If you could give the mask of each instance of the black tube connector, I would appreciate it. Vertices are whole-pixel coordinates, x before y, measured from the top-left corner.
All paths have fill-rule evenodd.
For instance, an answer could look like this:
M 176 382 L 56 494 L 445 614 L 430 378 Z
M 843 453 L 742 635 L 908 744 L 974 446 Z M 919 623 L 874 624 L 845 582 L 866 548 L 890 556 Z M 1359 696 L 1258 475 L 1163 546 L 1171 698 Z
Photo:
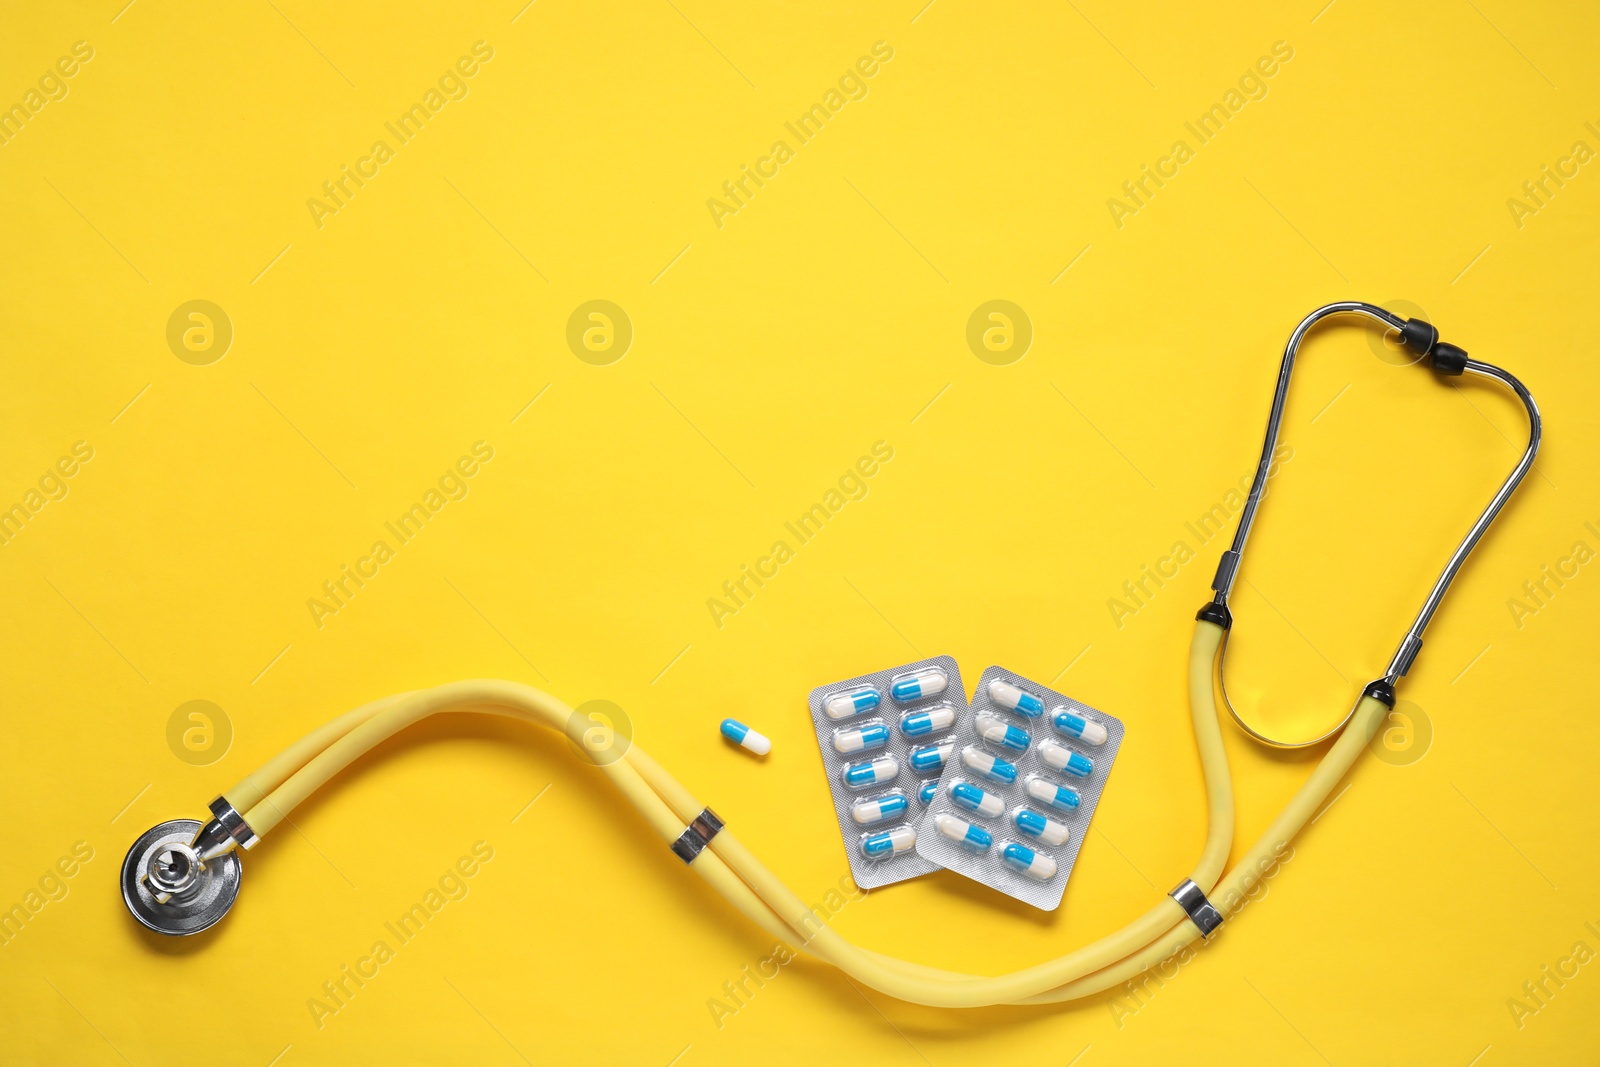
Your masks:
M 1377 699 L 1388 707 L 1393 709 L 1396 700 L 1394 687 L 1383 679 L 1377 679 L 1368 684 L 1363 692 L 1363 696 Z
M 1440 341 L 1433 346 L 1430 356 L 1433 369 L 1438 373 L 1449 376 L 1458 376 L 1463 373 L 1468 357 L 1467 352 L 1457 346 Z
M 1412 318 L 1407 320 L 1399 329 L 1401 342 L 1408 348 L 1422 356 L 1427 356 L 1439 339 L 1438 329 L 1424 320 Z
M 1226 631 L 1230 629 L 1233 621 L 1231 613 L 1225 604 L 1220 604 L 1214 601 L 1209 601 L 1196 614 L 1197 621 L 1211 622 Z
M 1467 352 L 1459 347 L 1440 340 L 1437 328 L 1422 319 L 1407 319 L 1398 330 L 1402 344 L 1419 355 L 1429 358 L 1432 369 L 1437 373 L 1448 376 L 1458 376 L 1463 373 L 1468 357 Z

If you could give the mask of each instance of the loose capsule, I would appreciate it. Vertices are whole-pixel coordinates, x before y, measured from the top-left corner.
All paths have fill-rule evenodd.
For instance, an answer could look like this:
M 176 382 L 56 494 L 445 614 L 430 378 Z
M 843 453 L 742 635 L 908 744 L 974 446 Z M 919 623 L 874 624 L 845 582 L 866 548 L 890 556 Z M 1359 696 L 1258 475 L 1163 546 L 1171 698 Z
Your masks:
M 982 827 L 948 814 L 940 814 L 935 817 L 935 825 L 941 835 L 975 852 L 985 852 L 992 843 L 992 835 Z
M 891 781 L 899 772 L 899 762 L 891 755 L 884 755 L 872 759 L 846 765 L 843 771 L 843 779 L 847 786 L 858 789 Z
M 1037 881 L 1047 881 L 1055 876 L 1058 867 L 1054 860 L 1022 845 L 1014 843 L 1007 843 L 1002 850 L 1002 860 L 1011 868 Z
M 758 755 L 765 755 L 771 751 L 771 740 L 734 719 L 729 718 L 722 721 L 720 728 L 721 734 L 738 745 Z
M 915 846 L 916 838 L 915 832 L 910 826 L 901 826 L 867 836 L 862 840 L 861 850 L 868 859 L 879 860 L 902 854 L 909 851 Z
M 1002 708 L 1015 711 L 1029 718 L 1035 718 L 1042 714 L 1044 707 L 1040 699 L 1005 681 L 995 679 L 990 682 L 988 687 L 991 699 Z
M 919 802 L 925 807 L 932 802 L 937 791 L 938 783 L 938 779 L 933 779 L 925 783 L 919 791 L 918 796 Z
M 995 716 L 979 714 L 973 722 L 979 737 L 986 742 L 1017 751 L 1025 751 L 1032 740 L 1028 731 L 1008 724 Z
M 837 720 L 872 710 L 878 707 L 881 701 L 881 694 L 875 687 L 865 686 L 859 688 L 830 695 L 823 702 L 824 713 L 831 719 Z
M 1044 738 L 1038 747 L 1038 752 L 1041 762 L 1053 770 L 1064 772 L 1079 777 L 1086 777 L 1093 772 L 1093 762 L 1086 757 L 1057 742 Z
M 1013 821 L 1020 832 L 1037 839 L 1049 846 L 1058 847 L 1067 841 L 1070 835 L 1070 829 L 1064 824 L 1027 808 L 1021 808 L 1015 813 Z
M 841 754 L 852 754 L 857 752 L 870 751 L 883 747 L 889 741 L 889 728 L 880 722 L 837 732 L 834 738 L 834 748 Z
M 1010 784 L 1015 781 L 1017 774 L 1016 765 L 976 748 L 968 748 L 963 751 L 962 762 L 968 768 L 983 777 L 1001 784 Z
M 1104 744 L 1108 737 L 1107 729 L 1103 724 L 1089 720 L 1065 708 L 1059 708 L 1052 715 L 1052 723 L 1056 730 L 1072 738 L 1081 740 L 1088 744 L 1098 746 Z
M 951 790 L 951 798 L 957 805 L 983 816 L 992 818 L 1000 814 L 1005 807 L 1001 798 L 969 783 L 961 782 L 954 785 Z
M 852 804 L 851 813 L 855 822 L 861 825 L 873 825 L 902 814 L 908 810 L 909 802 L 902 793 L 896 792 L 878 798 L 857 800 Z
M 955 747 L 953 739 L 912 749 L 908 754 L 908 762 L 916 772 L 929 772 L 942 769 L 946 760 Z
M 1076 791 L 1068 787 L 1056 785 L 1041 778 L 1031 778 L 1026 782 L 1025 791 L 1028 796 L 1056 810 L 1069 812 L 1074 811 L 1080 806 L 1081 798 Z
M 941 704 L 922 711 L 913 711 L 903 714 L 899 724 L 903 734 L 908 737 L 923 736 L 949 727 L 955 722 L 955 709 L 947 704 Z
M 891 686 L 891 694 L 898 703 L 906 703 L 943 693 L 948 686 L 948 676 L 941 667 L 928 667 L 901 676 L 895 679 Z

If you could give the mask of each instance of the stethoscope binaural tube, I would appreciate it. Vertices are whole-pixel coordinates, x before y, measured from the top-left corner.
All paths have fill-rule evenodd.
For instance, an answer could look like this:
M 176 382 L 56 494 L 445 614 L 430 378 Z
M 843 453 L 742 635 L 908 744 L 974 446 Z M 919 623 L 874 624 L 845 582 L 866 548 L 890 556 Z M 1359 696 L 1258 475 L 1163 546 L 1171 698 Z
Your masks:
M 1497 366 L 1470 359 L 1463 349 L 1440 340 L 1437 329 L 1420 319 L 1405 320 L 1376 305 L 1350 301 L 1328 304 L 1310 313 L 1294 330 L 1285 348 L 1268 420 L 1262 454 L 1232 543 L 1221 559 L 1212 585 L 1215 595 L 1197 617 L 1216 623 L 1225 631 L 1217 663 L 1217 681 L 1226 708 L 1237 725 L 1254 739 L 1274 747 L 1292 749 L 1318 745 L 1342 731 L 1355 713 L 1355 707 L 1328 731 L 1307 740 L 1287 741 L 1273 737 L 1248 723 L 1237 711 L 1227 691 L 1225 672 L 1227 648 L 1233 617 L 1227 601 L 1242 561 L 1242 554 L 1267 485 L 1272 457 L 1276 451 L 1292 370 L 1301 342 L 1314 325 L 1334 315 L 1359 315 L 1378 321 L 1397 332 L 1402 343 L 1441 376 L 1471 374 L 1496 380 L 1513 392 L 1524 405 L 1529 421 L 1531 437 L 1521 457 L 1450 558 L 1382 676 L 1369 684 L 1363 692 L 1393 705 L 1395 684 L 1408 672 L 1422 646 L 1422 635 L 1461 566 L 1532 466 L 1542 438 L 1542 419 L 1533 397 L 1518 379 Z
M 1387 713 L 1393 694 L 1367 689 L 1344 729 L 1307 780 L 1258 840 L 1224 875 L 1234 830 L 1234 803 L 1213 683 L 1227 629 L 1215 610 L 1226 612 L 1226 592 L 1249 526 L 1245 523 L 1235 541 L 1233 563 L 1220 597 L 1201 610 L 1189 654 L 1190 711 L 1209 805 L 1206 843 L 1190 877 L 1128 925 L 1066 955 L 1009 974 L 990 976 L 961 974 L 891 957 L 854 945 L 815 917 L 808 906 L 716 819 L 716 831 L 685 862 L 753 924 L 882 992 L 910 1002 L 947 1007 L 1054 1003 L 1091 995 L 1135 976 L 1210 933 L 1196 918 L 1195 894 L 1221 922 L 1241 906 L 1274 857 L 1307 824 L 1355 762 Z M 191 846 L 172 841 L 172 822 L 155 827 L 131 848 L 123 869 L 124 898 L 141 922 L 163 933 L 190 933 L 180 907 L 166 915 L 146 897 L 150 884 L 163 893 L 167 884 L 139 866 L 150 863 L 159 875 L 176 868 L 161 858 L 188 846 L 196 855 L 208 851 L 215 870 L 232 873 L 231 894 L 238 894 L 238 848 L 247 848 L 275 828 L 294 807 L 373 748 L 426 716 L 445 712 L 480 711 L 521 718 L 562 732 L 574 712 L 556 697 L 517 683 L 487 680 L 460 682 L 385 698 L 354 710 L 307 735 L 212 803 L 212 822 L 198 828 Z M 709 809 L 634 743 L 619 758 L 598 764 L 599 770 L 669 846 L 709 814 Z M 1501 377 L 1524 397 L 1536 427 L 1529 452 L 1457 554 L 1463 559 L 1531 463 L 1538 438 L 1537 412 L 1522 387 L 1502 371 L 1464 359 L 1462 369 Z M 1296 331 L 1280 382 L 1280 401 L 1294 347 L 1311 322 L 1350 309 L 1373 315 L 1404 333 L 1417 328 L 1367 304 L 1322 308 Z M 1461 562 L 1454 557 L 1424 613 L 1430 614 Z M 208 926 L 230 907 L 234 897 L 209 899 Z M 1275 403 L 1276 416 L 1269 428 L 1269 454 L 1282 405 Z M 158 830 L 168 836 L 147 843 Z M 1251 514 L 1260 495 L 1253 490 Z

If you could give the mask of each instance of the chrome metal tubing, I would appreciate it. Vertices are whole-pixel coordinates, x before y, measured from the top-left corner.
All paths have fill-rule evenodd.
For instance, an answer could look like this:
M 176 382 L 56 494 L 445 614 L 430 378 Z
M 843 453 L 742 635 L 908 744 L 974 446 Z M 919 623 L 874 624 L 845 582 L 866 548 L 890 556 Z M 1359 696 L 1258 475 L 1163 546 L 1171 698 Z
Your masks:
M 1302 340 L 1314 325 L 1331 316 L 1348 314 L 1365 315 L 1398 330 L 1405 321 L 1380 307 L 1362 302 L 1348 301 L 1324 305 L 1306 316 L 1296 328 L 1286 344 L 1267 425 L 1263 450 L 1254 479 L 1241 515 L 1235 537 L 1213 585 L 1216 604 L 1225 605 L 1237 573 L 1238 566 L 1266 485 L 1272 457 L 1277 447 L 1293 366 Z
M 1465 372 L 1496 380 L 1515 393 L 1524 406 L 1529 420 L 1530 432 L 1528 443 L 1520 459 L 1452 555 L 1434 585 L 1412 625 L 1385 671 L 1384 680 L 1392 685 L 1408 671 L 1421 645 L 1422 636 L 1452 582 L 1472 551 L 1533 465 L 1542 439 L 1542 420 L 1537 404 L 1527 389 L 1516 377 L 1494 365 L 1469 359 L 1465 366 Z
M 1530 436 L 1524 453 L 1448 561 L 1386 669 L 1382 681 L 1391 687 L 1408 672 L 1422 644 L 1422 635 L 1466 559 L 1531 468 L 1542 438 L 1542 421 L 1534 398 L 1518 379 L 1494 365 L 1467 358 L 1463 372 L 1493 379 L 1510 389 L 1522 402 L 1529 418 Z M 1215 604 L 1224 610 L 1242 560 L 1242 555 L 1267 483 L 1272 457 L 1277 447 L 1293 365 L 1301 343 L 1311 328 L 1324 319 L 1338 315 L 1363 315 L 1398 331 L 1406 321 L 1376 305 L 1350 301 L 1323 305 L 1304 318 L 1292 333 L 1284 352 L 1269 417 L 1260 461 L 1230 549 L 1224 554 L 1212 584 Z M 1217 676 L 1224 703 L 1236 723 L 1255 739 L 1279 748 L 1302 748 L 1334 737 L 1348 722 L 1355 709 L 1332 729 L 1309 741 L 1287 742 L 1275 739 L 1250 726 L 1236 711 L 1227 692 L 1225 670 L 1230 625 L 1226 628 L 1217 663 Z

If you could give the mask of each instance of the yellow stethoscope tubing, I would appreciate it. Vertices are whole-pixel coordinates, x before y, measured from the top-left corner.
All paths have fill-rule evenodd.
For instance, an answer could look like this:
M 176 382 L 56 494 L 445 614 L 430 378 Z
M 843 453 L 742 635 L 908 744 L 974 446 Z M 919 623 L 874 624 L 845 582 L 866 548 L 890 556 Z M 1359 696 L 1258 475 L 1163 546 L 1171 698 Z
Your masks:
M 1080 998 L 1111 987 L 1153 967 L 1202 936 L 1177 902 L 1166 896 L 1126 927 L 1058 958 L 1008 974 L 991 976 L 960 974 L 890 957 L 855 945 L 819 921 L 807 905 L 743 845 L 732 831 L 725 828 L 691 866 L 731 904 L 768 934 L 837 967 L 861 983 L 904 1001 L 943 1007 L 1052 1003 Z M 423 718 L 446 711 L 478 710 L 529 720 L 562 731 L 573 711 L 556 697 L 517 683 L 478 679 L 384 698 L 349 712 L 307 735 L 224 794 L 260 837 L 268 833 L 302 801 L 375 746 Z M 1224 630 L 1213 622 L 1200 621 L 1191 644 L 1189 670 L 1191 712 L 1208 800 L 1208 833 L 1201 856 L 1190 877 L 1226 916 L 1236 910 L 1284 845 L 1295 837 L 1349 770 L 1389 709 L 1374 697 L 1362 698 L 1352 722 L 1267 830 L 1226 874 L 1222 874 L 1231 846 L 1234 818 L 1231 782 L 1215 697 L 1215 665 Z M 621 758 L 598 767 L 666 842 L 674 841 L 705 806 L 634 743 Z
M 1208 801 L 1208 832 L 1191 879 L 1225 917 L 1235 913 L 1282 849 L 1298 834 L 1352 766 L 1387 714 L 1395 682 L 1406 673 L 1421 646 L 1421 635 L 1465 559 L 1530 468 L 1541 439 L 1538 407 L 1522 383 L 1506 372 L 1439 341 L 1437 329 L 1419 320 L 1404 320 L 1375 305 L 1346 300 L 1319 308 L 1299 324 L 1284 351 L 1259 468 L 1234 540 L 1213 581 L 1214 602 L 1202 611 L 1190 649 L 1189 680 L 1191 712 Z M 1495 379 L 1518 395 L 1530 420 L 1530 441 L 1519 462 L 1449 560 L 1381 680 L 1370 685 L 1342 724 L 1313 741 L 1289 742 L 1273 739 L 1248 724 L 1231 705 L 1221 676 L 1226 644 L 1227 600 L 1270 469 L 1296 352 L 1308 329 L 1327 317 L 1353 314 L 1367 317 L 1398 331 L 1404 342 L 1444 375 L 1469 373 Z M 857 947 L 820 922 L 804 903 L 725 828 L 693 862 L 694 869 L 750 921 L 878 990 L 906 1001 L 949 1007 L 1061 1002 L 1104 990 L 1161 963 L 1203 935 L 1170 895 L 1124 928 L 1052 961 L 1000 976 L 975 976 L 940 970 Z M 372 748 L 424 717 L 444 711 L 480 710 L 522 718 L 563 730 L 573 710 L 549 694 L 509 681 L 468 681 L 393 696 L 362 706 L 308 734 L 223 795 L 259 837 L 271 831 L 295 806 Z M 1215 697 L 1220 686 L 1228 712 L 1251 737 L 1279 747 L 1304 747 L 1338 735 L 1317 767 L 1265 832 L 1226 874 L 1222 873 L 1231 849 L 1235 810 Z M 635 744 L 619 758 L 599 766 L 666 842 L 675 841 L 704 805 Z

